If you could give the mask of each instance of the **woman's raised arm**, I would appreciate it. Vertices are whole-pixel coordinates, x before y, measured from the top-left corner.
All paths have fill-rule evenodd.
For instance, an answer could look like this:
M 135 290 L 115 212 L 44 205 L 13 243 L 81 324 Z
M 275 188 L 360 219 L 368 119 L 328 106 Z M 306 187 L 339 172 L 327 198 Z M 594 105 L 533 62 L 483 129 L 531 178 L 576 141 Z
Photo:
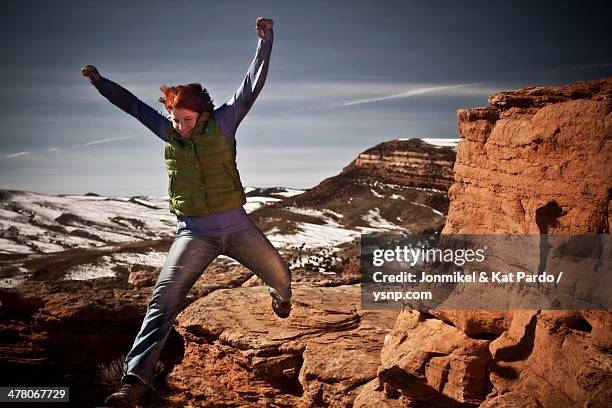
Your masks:
M 249 111 L 264 85 L 268 71 L 273 40 L 273 20 L 259 17 L 256 23 L 256 30 L 260 38 L 258 44 L 255 56 L 241 84 L 233 96 L 229 101 L 218 108 L 215 113 L 221 131 L 229 138 L 234 140 L 236 131 L 239 125 Z
M 168 141 L 168 135 L 167 130 L 170 125 L 170 121 L 154 109 L 140 100 L 129 91 L 117 84 L 101 76 L 96 68 L 91 65 L 86 65 L 81 70 L 82 75 L 89 78 L 91 84 L 95 86 L 97 90 L 113 104 L 140 121 L 140 122 L 164 141 Z

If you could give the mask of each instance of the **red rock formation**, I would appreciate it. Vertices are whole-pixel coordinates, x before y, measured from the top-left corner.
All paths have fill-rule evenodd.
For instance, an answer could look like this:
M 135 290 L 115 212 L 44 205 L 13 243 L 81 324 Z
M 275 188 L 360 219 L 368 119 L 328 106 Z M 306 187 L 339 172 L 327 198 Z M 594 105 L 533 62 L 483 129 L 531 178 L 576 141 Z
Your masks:
M 3 386 L 30 386 L 53 385 L 70 387 L 70 406 L 96 406 L 108 391 L 96 383 L 96 369 L 99 364 L 113 359 L 122 354 L 126 354 L 141 324 L 151 289 L 129 289 L 110 277 L 86 281 L 68 281 L 50 282 L 30 281 L 11 289 L 0 289 L 0 366 L 3 371 Z
M 489 99 L 490 107 L 458 110 L 458 126 L 462 137 L 459 143 L 454 171 L 455 182 L 449 191 L 451 206 L 443 233 L 609 233 L 612 171 L 612 77 L 605 80 L 573 84 L 566 87 L 529 88 L 492 95 Z
M 378 181 L 417 187 L 434 188 L 445 190 L 452 184 L 453 178 L 452 168 L 455 160 L 455 154 L 452 148 L 432 146 L 418 139 L 395 140 L 379 144 L 361 153 L 354 161 L 344 168 L 342 172 L 367 172 Z
M 458 148 L 455 169 L 455 182 L 449 191 L 451 202 L 444 234 L 465 233 L 609 233 L 612 189 L 612 78 L 551 88 L 529 88 L 491 95 L 489 107 L 457 111 L 461 138 Z M 445 407 L 463 406 L 500 407 L 608 407 L 612 398 L 612 314 L 607 311 L 516 311 L 505 312 L 452 312 L 432 311 L 426 314 L 403 310 L 384 344 L 378 378 L 370 383 L 355 400 L 355 407 L 369 407 L 375 404 L 392 407 L 432 406 Z
M 285 407 L 350 406 L 363 385 L 376 377 L 383 340 L 399 312 L 390 310 L 362 311 L 359 306 L 359 285 L 347 285 L 328 288 L 318 288 L 305 285 L 294 285 L 294 310 L 289 318 L 280 321 L 271 311 L 269 294 L 262 286 L 216 291 L 197 300 L 179 315 L 177 329 L 185 340 L 185 357 L 166 378 L 169 386 L 166 400 L 185 406 L 274 406 Z

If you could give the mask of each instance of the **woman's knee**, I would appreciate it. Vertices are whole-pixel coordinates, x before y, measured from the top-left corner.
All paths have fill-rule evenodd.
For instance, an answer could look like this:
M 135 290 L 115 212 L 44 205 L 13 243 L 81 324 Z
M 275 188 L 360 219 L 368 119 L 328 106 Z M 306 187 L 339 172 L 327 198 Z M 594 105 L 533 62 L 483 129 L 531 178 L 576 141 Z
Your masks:
M 171 279 L 162 279 L 157 282 L 151 297 L 150 305 L 155 306 L 159 309 L 168 310 L 172 310 L 174 309 L 183 303 L 186 296 L 192 285 L 191 282 L 179 281 Z

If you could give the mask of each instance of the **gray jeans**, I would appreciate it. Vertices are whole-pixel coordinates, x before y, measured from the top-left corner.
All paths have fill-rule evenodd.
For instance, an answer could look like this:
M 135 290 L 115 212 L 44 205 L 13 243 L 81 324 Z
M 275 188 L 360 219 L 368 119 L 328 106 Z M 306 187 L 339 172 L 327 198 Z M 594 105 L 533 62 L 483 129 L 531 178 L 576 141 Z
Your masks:
M 171 246 L 167 258 L 156 283 L 140 330 L 126 359 L 127 375 L 134 375 L 155 391 L 153 384 L 154 370 L 162 348 L 189 291 L 210 263 L 219 255 L 226 255 L 238 261 L 258 276 L 266 285 L 271 296 L 279 301 L 288 301 L 291 297 L 291 271 L 276 249 L 258 228 L 250 228 L 219 237 L 206 237 L 187 235 L 178 235 Z

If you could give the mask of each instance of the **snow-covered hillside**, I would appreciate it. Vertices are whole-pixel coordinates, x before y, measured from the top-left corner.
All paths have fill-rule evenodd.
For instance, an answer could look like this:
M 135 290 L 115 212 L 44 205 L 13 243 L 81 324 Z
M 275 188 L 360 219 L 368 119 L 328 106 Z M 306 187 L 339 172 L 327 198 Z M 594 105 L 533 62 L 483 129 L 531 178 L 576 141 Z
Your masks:
M 0 287 L 12 287 L 24 281 L 47 259 L 62 257 L 77 259 L 85 252 L 89 255 L 82 261 L 66 267 L 63 273 L 63 279 L 88 279 L 105 276 L 114 276 L 117 269 L 150 268 L 160 268 L 167 254 L 154 246 L 166 246 L 173 238 L 175 233 L 176 217 L 169 212 L 167 197 L 107 197 L 91 194 L 80 196 L 59 196 L 39 194 L 30 192 L 1 190 L 0 198 Z M 259 189 L 251 188 L 244 189 L 248 195 L 246 207 L 247 213 L 269 203 L 303 192 L 303 190 L 278 188 L 273 194 L 256 195 Z

